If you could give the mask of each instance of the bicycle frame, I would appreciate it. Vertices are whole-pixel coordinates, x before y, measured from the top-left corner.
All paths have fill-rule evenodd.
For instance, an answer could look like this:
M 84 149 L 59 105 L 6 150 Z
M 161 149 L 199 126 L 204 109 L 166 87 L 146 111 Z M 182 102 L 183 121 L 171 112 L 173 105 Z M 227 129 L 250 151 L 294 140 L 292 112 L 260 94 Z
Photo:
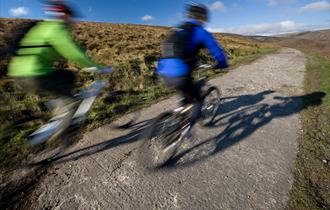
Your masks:
M 82 117 L 86 115 L 91 108 L 92 104 L 95 102 L 96 98 L 104 88 L 107 83 L 102 80 L 97 80 L 89 86 L 81 91 L 74 95 L 74 98 L 77 99 L 77 103 L 79 103 L 78 107 L 74 111 L 73 115 L 72 115 L 70 120 L 69 127 L 76 124 L 80 123 Z M 29 136 L 28 141 L 28 146 L 32 146 L 48 141 L 56 131 L 64 120 L 66 120 L 67 115 L 70 114 L 70 110 L 60 115 L 51 118 L 49 122 L 38 129 Z M 112 69 L 104 69 L 98 72 L 100 74 L 104 74 L 108 73 L 112 71 Z M 67 130 L 67 128 L 63 130 Z

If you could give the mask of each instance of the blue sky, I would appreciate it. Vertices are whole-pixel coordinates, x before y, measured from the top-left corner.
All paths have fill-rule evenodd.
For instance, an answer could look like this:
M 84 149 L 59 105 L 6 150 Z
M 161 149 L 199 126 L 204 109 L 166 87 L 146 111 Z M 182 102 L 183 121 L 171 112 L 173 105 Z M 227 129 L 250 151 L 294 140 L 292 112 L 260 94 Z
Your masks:
M 211 13 L 211 21 L 206 27 L 213 32 L 227 32 L 243 34 L 259 34 L 264 35 L 326 28 L 330 28 L 330 0 L 220 0 L 201 0 L 196 2 L 203 3 L 209 6 Z M 84 16 L 81 20 L 103 22 L 143 24 L 172 26 L 178 23 L 184 19 L 184 3 L 190 2 L 186 0 L 84 0 L 70 0 Z M 41 9 L 40 0 L 0 0 L 0 17 L 43 18 L 47 17 Z

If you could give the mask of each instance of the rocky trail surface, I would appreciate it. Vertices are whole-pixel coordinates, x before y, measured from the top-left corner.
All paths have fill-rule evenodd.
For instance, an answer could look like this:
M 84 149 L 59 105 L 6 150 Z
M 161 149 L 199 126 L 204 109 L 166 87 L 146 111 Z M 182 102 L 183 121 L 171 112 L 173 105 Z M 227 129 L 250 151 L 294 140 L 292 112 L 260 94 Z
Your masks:
M 141 133 L 148 121 L 162 112 L 176 106 L 177 97 L 172 97 L 142 110 L 139 124 L 129 130 L 116 130 L 107 125 L 85 134 L 81 140 L 68 151 L 70 153 L 58 161 L 38 185 L 32 195 L 33 205 L 25 208 L 40 209 L 208 209 L 280 209 L 284 207 L 293 181 L 294 163 L 297 153 L 297 141 L 301 133 L 299 113 L 303 108 L 302 104 L 303 94 L 302 89 L 305 66 L 305 58 L 303 54 L 293 49 L 283 49 L 276 53 L 268 55 L 248 65 L 240 66 L 222 77 L 211 80 L 211 84 L 218 86 L 222 91 L 225 99 L 214 126 L 208 128 L 196 127 L 193 139 L 182 150 L 169 166 L 151 173 L 143 171 L 138 163 L 138 147 L 141 141 Z

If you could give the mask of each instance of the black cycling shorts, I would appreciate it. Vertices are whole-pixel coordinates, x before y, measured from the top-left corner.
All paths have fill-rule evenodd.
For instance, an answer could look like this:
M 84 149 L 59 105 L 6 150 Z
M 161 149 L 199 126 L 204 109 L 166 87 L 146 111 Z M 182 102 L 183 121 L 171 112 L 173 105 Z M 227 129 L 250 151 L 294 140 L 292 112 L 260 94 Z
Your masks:
M 57 70 L 47 75 L 38 76 L 30 77 L 19 78 L 19 82 L 22 87 L 27 91 L 32 91 L 39 95 L 48 94 L 54 95 L 57 96 L 61 96 L 72 97 L 72 92 L 75 84 L 76 78 L 75 74 L 71 71 L 67 70 Z
M 193 79 L 190 74 L 186 76 L 182 77 L 171 77 L 161 76 L 167 86 L 176 90 L 180 91 L 183 96 L 187 102 L 202 101 L 202 97 L 201 97 L 199 88 L 197 86 L 193 81 Z

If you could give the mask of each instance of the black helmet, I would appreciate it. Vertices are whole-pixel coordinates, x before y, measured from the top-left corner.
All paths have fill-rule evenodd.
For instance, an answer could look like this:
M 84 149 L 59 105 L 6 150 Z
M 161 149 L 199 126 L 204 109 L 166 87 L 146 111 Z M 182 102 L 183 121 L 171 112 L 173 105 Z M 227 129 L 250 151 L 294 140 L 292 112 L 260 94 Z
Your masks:
M 74 18 L 79 17 L 80 17 L 79 13 L 76 11 L 68 4 L 63 0 L 45 0 L 44 3 L 44 10 L 49 13 L 51 13 L 57 15 L 68 15 Z
M 207 22 L 209 18 L 208 16 L 209 16 L 207 7 L 201 4 L 197 3 L 189 3 L 191 4 L 187 4 L 187 15 L 189 18 L 198 19 Z

